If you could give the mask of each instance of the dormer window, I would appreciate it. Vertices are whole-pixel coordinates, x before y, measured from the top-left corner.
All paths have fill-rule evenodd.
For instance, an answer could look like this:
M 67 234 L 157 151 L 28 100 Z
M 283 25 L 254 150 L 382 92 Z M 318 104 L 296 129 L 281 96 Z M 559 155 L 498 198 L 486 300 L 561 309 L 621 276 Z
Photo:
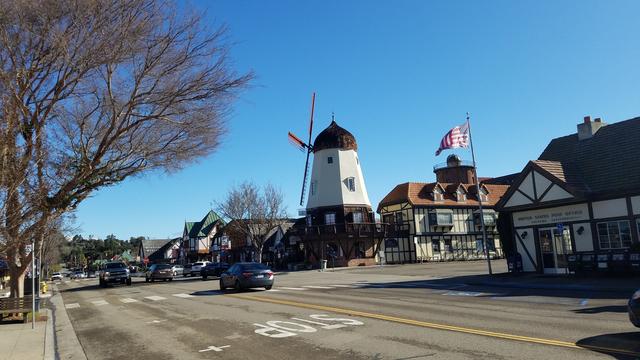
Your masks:
M 488 202 L 488 196 L 487 192 L 484 188 L 480 188 L 480 199 L 482 203 Z
M 460 189 L 459 188 L 456 192 L 456 199 L 458 202 L 462 202 L 466 201 L 466 194 Z
M 435 188 L 433 191 L 433 195 L 434 201 L 443 201 L 443 195 L 440 189 L 439 188 Z
M 350 192 L 355 192 L 356 190 L 355 182 L 355 178 L 354 177 L 350 177 L 346 179 L 346 183 L 347 187 L 348 188 Z

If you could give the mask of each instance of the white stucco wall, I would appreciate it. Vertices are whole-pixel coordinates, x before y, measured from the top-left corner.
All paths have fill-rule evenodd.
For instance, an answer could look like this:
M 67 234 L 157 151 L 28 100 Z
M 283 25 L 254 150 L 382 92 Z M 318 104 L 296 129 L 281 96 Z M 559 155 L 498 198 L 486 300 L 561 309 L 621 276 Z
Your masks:
M 313 163 L 311 177 L 308 194 L 307 209 L 327 206 L 350 205 L 364 205 L 371 206 L 358 158 L 357 152 L 353 150 L 325 149 L 314 153 Z M 346 179 L 352 176 L 355 180 L 355 191 L 351 192 L 347 187 Z M 333 158 L 333 163 L 329 164 L 327 160 L 329 156 Z M 311 186 L 316 186 L 315 193 L 312 194 Z
M 638 215 L 640 214 L 640 196 L 634 196 L 636 197 L 631 197 L 631 201 L 633 210 L 633 214 Z
M 534 189 L 533 184 L 533 180 L 532 173 L 529 173 L 526 177 L 522 182 L 518 189 L 530 197 L 535 199 Z
M 626 198 L 619 198 L 621 199 L 616 199 L 594 202 L 592 204 L 593 210 L 593 214 L 595 219 L 599 219 L 615 217 L 626 216 L 628 215 L 627 210 Z
M 545 195 L 543 199 L 540 200 L 544 202 L 563 199 L 568 199 L 573 197 L 572 195 L 557 185 L 553 185 Z
M 536 271 L 536 267 L 534 263 L 532 263 L 527 254 L 527 251 L 530 254 L 534 261 L 536 260 L 536 255 L 535 238 L 534 233 L 532 228 L 523 228 L 514 230 L 519 234 L 514 234 L 514 241 L 515 241 L 517 250 L 520 254 L 522 258 L 523 270 L 529 272 Z M 525 232 L 527 234 L 525 238 L 520 241 L 517 236 Z M 527 250 L 526 252 L 523 248 L 523 244 Z
M 575 251 L 579 252 L 584 251 L 593 251 L 593 245 L 591 228 L 590 223 L 579 223 L 573 225 L 573 237 L 575 241 L 576 246 Z M 581 227 L 583 229 L 582 234 L 579 234 L 578 231 Z
M 538 196 L 538 197 L 541 196 L 544 191 L 548 188 L 551 183 L 552 182 L 538 172 L 534 172 L 535 183 Z

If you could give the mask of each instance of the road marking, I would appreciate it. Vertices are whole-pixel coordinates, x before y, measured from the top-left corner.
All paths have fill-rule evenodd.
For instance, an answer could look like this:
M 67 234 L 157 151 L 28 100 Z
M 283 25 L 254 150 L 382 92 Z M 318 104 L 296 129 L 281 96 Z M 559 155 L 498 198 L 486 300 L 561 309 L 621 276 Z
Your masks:
M 229 294 L 228 296 L 251 301 L 263 302 L 331 312 L 374 319 L 427 328 L 443 330 L 489 337 L 537 344 L 576 349 L 582 349 L 635 356 L 640 356 L 640 352 L 629 350 L 590 345 L 579 345 L 573 342 L 524 336 L 512 334 L 488 331 L 479 329 L 462 327 L 421 321 L 380 314 L 314 304 L 277 299 L 261 296 L 257 296 L 234 294 Z
M 130 298 L 121 298 L 120 301 L 124 303 L 130 303 L 137 302 L 137 300 Z
M 444 293 L 441 295 L 450 296 L 469 296 L 474 297 L 483 295 L 484 294 L 479 292 L 461 291 L 451 291 Z
M 278 292 L 282 290 L 277 289 L 270 289 L 266 291 L 271 292 Z
M 66 304 L 65 307 L 67 309 L 71 309 L 78 308 L 81 306 L 77 303 L 69 303 L 71 304 Z
M 290 290 L 302 291 L 307 290 L 306 288 L 292 287 L 279 287 L 279 289 Z
M 150 300 L 155 301 L 166 300 L 166 298 L 159 296 L 149 296 L 147 297 L 144 298 Z
M 172 296 L 182 298 L 192 298 L 196 296 L 184 293 L 180 293 L 178 294 L 172 294 Z
M 306 285 L 308 286 L 303 286 L 304 288 L 319 289 L 333 289 L 333 287 L 326 286 L 322 286 Z
M 333 287 L 346 288 L 352 288 L 357 286 L 352 285 L 336 284 L 332 285 L 329 285 Z
M 99 306 L 108 305 L 108 302 L 104 300 L 97 300 L 95 301 L 91 301 L 95 306 Z
M 199 350 L 199 352 L 205 352 L 209 351 L 222 352 L 224 348 L 228 348 L 231 346 L 229 345 L 225 345 L 223 346 L 218 346 L 220 347 L 213 346 L 209 346 L 207 349 Z
M 154 324 L 161 323 L 166 321 L 168 320 L 165 319 L 161 320 L 153 320 L 145 323 L 150 324 Z

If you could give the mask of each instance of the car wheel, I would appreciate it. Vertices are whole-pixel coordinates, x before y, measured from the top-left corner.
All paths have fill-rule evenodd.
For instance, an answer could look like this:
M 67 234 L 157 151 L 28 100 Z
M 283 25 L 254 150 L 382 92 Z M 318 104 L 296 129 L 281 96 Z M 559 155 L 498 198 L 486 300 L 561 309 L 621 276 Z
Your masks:
M 177 274 L 176 272 L 173 272 L 173 275 L 174 277 L 178 275 Z
M 202 278 L 203 282 L 205 280 L 207 280 L 207 275 L 203 275 Z
M 174 279 L 172 278 L 167 279 L 170 281 L 171 281 Z
M 224 291 L 225 289 L 226 291 L 226 285 L 225 287 L 224 283 L 222 279 L 220 279 L 220 286 L 219 284 L 220 290 Z
M 237 279 L 234 285 L 235 290 L 238 291 L 242 291 L 242 288 L 240 283 Z
M 146 283 L 150 282 L 150 281 L 149 277 L 145 277 L 145 282 L 148 282 Z
M 127 286 L 131 286 L 132 285 L 132 281 L 130 277 L 128 280 L 127 278 L 126 284 Z
M 272 289 L 272 285 L 267 285 L 269 286 L 265 286 L 266 291 L 267 290 L 271 290 Z

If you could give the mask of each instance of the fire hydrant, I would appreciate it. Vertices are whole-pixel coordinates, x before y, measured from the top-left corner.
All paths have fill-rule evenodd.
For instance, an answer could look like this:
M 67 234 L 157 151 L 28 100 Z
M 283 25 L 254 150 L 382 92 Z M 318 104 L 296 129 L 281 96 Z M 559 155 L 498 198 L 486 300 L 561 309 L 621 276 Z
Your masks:
M 45 281 L 42 281 L 41 284 L 41 293 L 46 294 L 44 293 L 48 293 L 47 292 L 48 287 Z

